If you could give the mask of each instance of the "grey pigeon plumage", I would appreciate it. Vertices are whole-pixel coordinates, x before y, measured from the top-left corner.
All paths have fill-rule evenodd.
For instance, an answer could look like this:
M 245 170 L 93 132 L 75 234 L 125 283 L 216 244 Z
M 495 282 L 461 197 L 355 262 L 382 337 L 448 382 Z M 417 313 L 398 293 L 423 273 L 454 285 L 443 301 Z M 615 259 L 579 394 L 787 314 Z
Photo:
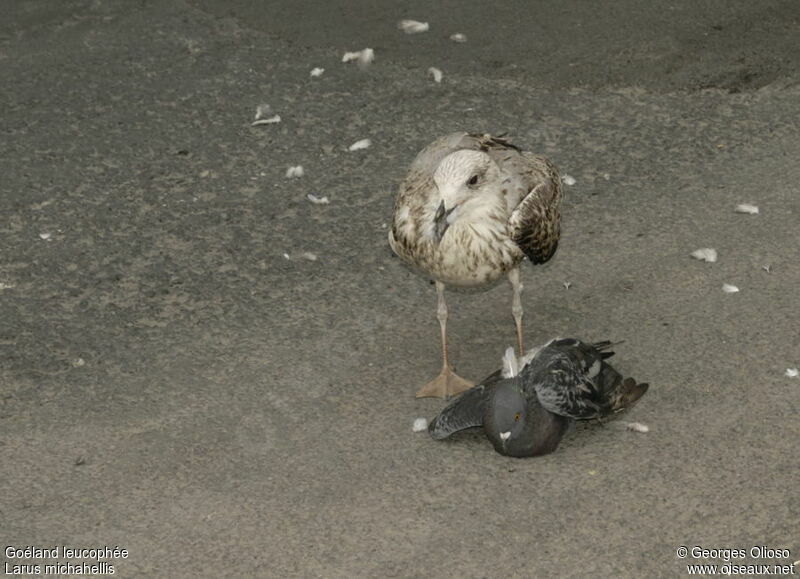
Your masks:
M 572 422 L 569 418 L 556 415 L 543 408 L 539 403 L 534 392 L 532 397 L 525 397 L 522 380 L 518 377 L 504 378 L 499 369 L 478 385 L 468 390 L 450 402 L 429 424 L 429 433 L 435 439 L 440 440 L 465 429 L 483 426 L 485 434 L 499 454 L 517 457 L 527 457 L 547 454 L 554 451 Z
M 526 390 L 534 389 L 542 406 L 551 412 L 575 419 L 601 418 L 620 411 L 633 405 L 647 390 L 649 384 L 638 384 L 631 378 L 624 379 L 606 360 L 615 353 L 606 350 L 611 346 L 611 342 L 602 342 L 591 345 L 576 339 L 556 339 L 537 350 L 530 361 L 520 371 L 520 377 L 524 382 Z
M 429 424 L 430 435 L 436 439 L 443 439 L 458 431 L 481 426 L 498 453 L 518 457 L 535 456 L 553 452 L 574 419 L 600 418 L 632 406 L 647 390 L 648 384 L 638 384 L 631 378 L 625 379 L 604 360 L 614 354 L 606 349 L 612 346 L 610 342 L 588 344 L 575 339 L 558 339 L 532 350 L 521 359 L 492 374 L 485 380 L 448 404 Z M 505 355 L 513 355 L 513 349 Z

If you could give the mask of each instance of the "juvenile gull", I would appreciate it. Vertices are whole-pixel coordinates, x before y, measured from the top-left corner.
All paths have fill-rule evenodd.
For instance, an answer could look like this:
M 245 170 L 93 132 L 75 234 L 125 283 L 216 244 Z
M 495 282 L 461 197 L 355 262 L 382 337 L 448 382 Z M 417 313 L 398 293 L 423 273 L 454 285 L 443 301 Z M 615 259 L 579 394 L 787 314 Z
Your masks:
M 582 420 L 603 417 L 623 411 L 635 404 L 648 389 L 648 384 L 639 384 L 632 378 L 624 378 L 605 361 L 613 352 L 605 351 L 611 346 L 610 342 L 588 344 L 576 339 L 558 339 L 534 349 L 518 360 L 513 360 L 513 349 L 509 348 L 504 359 L 504 367 L 450 403 L 429 425 L 429 432 L 434 439 L 442 439 L 467 428 L 481 426 L 497 452 L 514 457 L 535 456 L 554 451 L 573 419 Z
M 448 360 L 446 332 L 447 310 L 444 294 L 445 284 L 468 287 L 483 285 L 507 274 L 513 290 L 512 312 L 516 325 L 518 349 L 523 353 L 522 308 L 520 295 L 519 264 L 527 256 L 534 265 L 548 261 L 556 250 L 560 234 L 561 181 L 557 170 L 547 159 L 522 150 L 499 137 L 462 133 L 454 133 L 433 141 L 417 155 L 399 189 L 388 242 L 397 255 L 435 281 L 438 297 L 437 317 L 440 324 L 443 366 L 440 374 L 417 393 L 417 397 L 437 396 L 446 397 L 470 388 L 472 384 L 455 374 Z

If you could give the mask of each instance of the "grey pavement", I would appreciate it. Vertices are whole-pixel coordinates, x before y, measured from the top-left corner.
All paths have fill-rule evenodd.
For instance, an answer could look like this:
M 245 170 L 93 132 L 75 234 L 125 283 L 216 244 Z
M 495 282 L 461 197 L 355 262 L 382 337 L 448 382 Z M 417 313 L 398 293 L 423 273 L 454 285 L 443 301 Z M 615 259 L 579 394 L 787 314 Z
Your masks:
M 313 2 L 31 0 L 0 5 L 0 541 L 3 547 L 125 547 L 130 556 L 112 562 L 121 577 L 587 577 L 680 577 L 688 564 L 725 561 L 676 556 L 678 546 L 747 549 L 737 564 L 789 564 L 800 559 L 799 444 L 800 380 L 784 373 L 800 364 L 800 4 L 793 2 L 521 2 Z M 439 443 L 411 429 L 415 417 L 433 417 L 444 402 L 412 396 L 440 366 L 434 287 L 394 258 L 385 240 L 396 186 L 416 152 L 438 135 L 461 129 L 510 134 L 515 143 L 550 157 L 576 183 L 565 187 L 563 241 L 552 263 L 523 269 L 526 340 L 532 346 L 556 336 L 617 340 L 615 367 L 652 387 L 624 420 L 646 423 L 648 434 L 626 431 L 621 421 L 577 426 L 551 456 L 519 460 L 498 455 L 478 431 Z M 494 370 L 515 335 L 506 283 L 481 292 L 449 292 L 452 357 L 461 375 L 477 380 Z M 366 71 L 341 62 L 343 52 L 374 47 L 377 61 Z M 251 127 L 255 108 L 266 102 L 283 118 L 280 124 Z M 408 37 L 395 27 L 403 17 L 431 22 L 430 32 Z M 791 551 L 787 559 L 751 557 L 753 545 Z M 718 249 L 717 263 L 698 262 L 688 255 L 702 246 Z M 4 565 L 43 563 L 2 552 Z M 758 216 L 734 213 L 738 203 L 756 204 Z M 303 178 L 285 178 L 287 166 L 303 165 Z M 425 74 L 430 65 L 445 72 L 441 85 Z M 374 145 L 352 153 L 346 147 L 365 137 Z M 313 205 L 306 195 L 328 196 L 330 205 Z M 468 35 L 465 45 L 447 39 L 455 31 Z M 736 284 L 741 292 L 724 294 L 722 283 Z

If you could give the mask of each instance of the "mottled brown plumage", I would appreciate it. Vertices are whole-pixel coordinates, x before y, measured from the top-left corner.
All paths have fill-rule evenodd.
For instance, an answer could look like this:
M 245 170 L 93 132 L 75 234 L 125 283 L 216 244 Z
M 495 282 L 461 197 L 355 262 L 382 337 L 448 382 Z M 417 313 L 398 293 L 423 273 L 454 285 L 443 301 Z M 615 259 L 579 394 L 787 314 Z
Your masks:
M 526 255 L 535 264 L 547 262 L 556 250 L 560 234 L 560 212 L 561 184 L 557 170 L 547 159 L 521 150 L 502 138 L 462 133 L 455 133 L 435 140 L 417 155 L 399 189 L 389 239 L 392 249 L 407 263 L 436 281 L 439 295 L 439 317 L 442 333 L 444 366 L 440 377 L 419 392 L 417 396 L 450 395 L 469 387 L 469 383 L 454 375 L 447 360 L 445 325 L 447 314 L 443 291 L 445 285 L 476 286 L 491 282 L 507 273 L 514 289 L 513 313 L 517 324 L 518 346 L 522 349 L 520 286 L 517 267 Z

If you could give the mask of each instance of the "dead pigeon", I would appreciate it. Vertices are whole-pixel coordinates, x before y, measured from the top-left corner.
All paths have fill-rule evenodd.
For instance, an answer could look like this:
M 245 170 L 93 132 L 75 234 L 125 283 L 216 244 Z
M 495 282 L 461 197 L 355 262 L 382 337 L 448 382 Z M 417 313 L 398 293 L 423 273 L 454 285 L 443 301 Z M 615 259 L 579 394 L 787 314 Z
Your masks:
M 467 391 L 450 403 L 429 425 L 429 432 L 434 439 L 443 439 L 460 430 L 482 426 L 487 437 L 500 454 L 516 457 L 536 456 L 553 452 L 573 420 L 600 418 L 619 412 L 635 404 L 648 389 L 648 384 L 638 384 L 631 378 L 625 379 L 604 360 L 614 354 L 606 349 L 612 345 L 609 341 L 590 345 L 575 339 L 558 339 L 534 349 L 517 361 L 510 347 L 504 358 L 504 369 L 496 372 L 479 385 Z

